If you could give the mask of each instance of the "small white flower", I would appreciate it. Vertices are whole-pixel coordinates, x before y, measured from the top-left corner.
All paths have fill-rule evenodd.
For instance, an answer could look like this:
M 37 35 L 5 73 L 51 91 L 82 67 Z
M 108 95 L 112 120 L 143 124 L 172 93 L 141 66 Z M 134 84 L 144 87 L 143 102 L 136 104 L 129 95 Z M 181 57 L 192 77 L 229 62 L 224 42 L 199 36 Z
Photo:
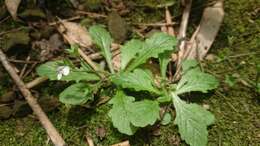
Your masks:
M 57 79 L 59 80 L 63 77 L 61 76 L 65 76 L 69 75 L 70 71 L 70 67 L 68 66 L 59 66 L 57 69 Z

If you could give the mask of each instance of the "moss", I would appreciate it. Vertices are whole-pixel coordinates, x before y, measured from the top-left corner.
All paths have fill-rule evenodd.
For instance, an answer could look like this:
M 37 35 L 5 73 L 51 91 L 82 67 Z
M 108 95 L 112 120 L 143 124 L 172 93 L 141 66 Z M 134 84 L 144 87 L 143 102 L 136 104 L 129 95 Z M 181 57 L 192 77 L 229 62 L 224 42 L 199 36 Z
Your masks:
M 211 94 L 211 98 L 206 98 L 200 102 L 210 106 L 210 111 L 214 113 L 216 120 L 215 125 L 209 127 L 209 145 L 214 146 L 221 145 L 225 146 L 236 145 L 256 145 L 260 143 L 260 124 L 260 108 L 257 96 L 259 96 L 252 87 L 245 86 L 242 82 L 237 82 L 232 88 L 224 83 L 225 75 L 239 74 L 238 79 L 248 81 L 254 81 L 256 74 L 256 64 L 260 62 L 257 52 L 259 49 L 259 25 L 260 27 L 259 15 L 255 14 L 255 10 L 260 3 L 258 0 L 230 0 L 225 2 L 225 6 L 226 16 L 220 32 L 211 50 L 217 56 L 218 60 L 209 61 L 204 64 L 205 70 L 217 76 L 221 83 L 219 88 Z M 152 136 L 151 129 L 154 127 L 148 127 L 137 132 L 136 136 L 128 136 L 121 134 L 113 127 L 107 114 L 110 107 L 109 105 L 104 105 L 95 109 L 89 109 L 78 107 L 68 108 L 62 105 L 56 110 L 47 114 L 51 120 L 63 136 L 69 145 L 81 146 L 86 145 L 85 136 L 88 135 L 92 137 L 96 145 L 108 145 L 120 142 L 129 139 L 131 144 L 135 146 L 144 145 L 174 145 L 174 142 L 178 141 L 177 129 L 173 122 L 166 126 L 160 126 L 160 136 Z M 30 117 L 11 119 L 4 121 L 0 121 L 0 145 L 7 146 L 12 145 L 16 146 L 23 145 L 30 146 L 39 145 L 46 145 L 47 136 L 44 130 L 38 121 Z M 137 22 L 155 21 L 162 20 L 164 15 L 164 11 L 158 11 L 147 15 L 145 9 L 140 9 L 140 11 L 136 9 L 131 18 Z M 61 91 L 64 85 L 59 86 L 52 82 L 43 85 L 38 89 L 46 96 L 50 94 L 58 96 L 58 90 Z M 106 136 L 101 140 L 96 133 L 96 129 L 100 127 L 105 127 Z M 153 15 L 153 20 L 149 18 Z M 52 85 L 56 85 L 55 90 Z M 182 141 L 181 145 L 186 145 Z M 151 20 L 146 20 L 148 18 Z

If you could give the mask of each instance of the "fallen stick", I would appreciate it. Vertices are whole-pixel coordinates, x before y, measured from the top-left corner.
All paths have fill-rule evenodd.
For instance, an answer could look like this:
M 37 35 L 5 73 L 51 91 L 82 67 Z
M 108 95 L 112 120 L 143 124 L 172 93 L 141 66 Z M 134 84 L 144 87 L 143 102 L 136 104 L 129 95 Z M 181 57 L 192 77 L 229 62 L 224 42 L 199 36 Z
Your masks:
M 179 45 L 178 48 L 179 50 L 177 54 L 176 69 L 176 70 L 173 81 L 179 80 L 180 76 L 181 66 L 181 62 L 182 62 L 186 47 L 186 42 L 185 37 L 186 39 L 186 34 L 188 23 L 189 18 L 191 9 L 192 1 L 193 0 L 184 0 L 182 1 L 185 6 L 182 17 L 182 22 L 181 20 L 180 28 L 178 36 L 178 39 L 181 40 Z
M 5 55 L 2 50 L 1 48 L 0 51 L 0 60 L 4 67 L 10 75 L 18 87 L 33 111 L 39 119 L 39 120 L 45 129 L 48 135 L 52 141 L 55 146 L 64 146 L 66 145 L 65 142 L 53 125 L 50 121 L 46 115 L 43 111 L 39 104 L 38 104 L 36 99 L 35 99 L 31 93 L 27 88 L 23 81 L 22 81 L 18 75 L 7 60 L 6 56 Z
M 88 146 L 94 146 L 94 143 L 91 137 L 87 136 L 86 137 L 86 141 L 87 139 Z
M 48 79 L 48 77 L 37 77 L 37 78 L 25 84 L 28 89 L 32 88 L 43 82 L 47 81 Z
M 130 146 L 130 144 L 128 140 L 126 141 L 125 141 L 115 144 L 114 144 L 110 146 Z

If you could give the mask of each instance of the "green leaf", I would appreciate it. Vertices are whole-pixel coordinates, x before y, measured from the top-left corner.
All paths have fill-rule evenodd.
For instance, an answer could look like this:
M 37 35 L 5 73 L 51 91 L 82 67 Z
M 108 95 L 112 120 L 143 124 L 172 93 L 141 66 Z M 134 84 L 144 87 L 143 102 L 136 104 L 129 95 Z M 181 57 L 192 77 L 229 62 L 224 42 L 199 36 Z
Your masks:
M 109 112 L 109 116 L 112 118 L 113 126 L 117 128 L 120 132 L 125 134 L 132 135 L 135 133 L 138 127 L 144 127 L 148 125 L 153 125 L 159 117 L 159 110 L 160 110 L 158 102 L 154 101 L 146 100 L 142 101 L 134 102 L 135 98 L 130 96 L 126 96 L 123 92 L 119 90 L 109 103 L 113 104 L 112 108 Z
M 112 120 L 113 126 L 119 130 L 120 132 L 128 135 L 132 135 L 136 132 L 137 128 L 132 125 L 128 116 L 127 106 L 135 100 L 134 97 L 128 96 L 125 95 L 122 91 L 118 91 L 116 95 L 108 102 L 114 105 L 113 106 L 111 110 L 109 111 L 109 115 Z
M 60 92 L 59 99 L 60 101 L 65 104 L 78 105 L 84 104 L 86 102 L 91 99 L 92 99 L 92 96 L 88 94 L 90 94 L 90 90 L 88 85 L 84 83 L 78 83 L 74 84 L 65 89 L 61 94 Z
M 91 37 L 94 42 L 101 50 L 101 52 L 104 57 L 105 58 L 111 73 L 114 73 L 114 70 L 112 64 L 112 56 L 110 48 L 111 45 L 113 40 L 112 39 L 110 35 L 102 26 L 98 25 L 90 27 L 89 32 L 91 36 Z
M 37 66 L 36 71 L 39 76 L 43 76 L 47 77 L 51 80 L 57 80 L 57 70 L 58 66 L 60 66 L 64 64 L 63 61 L 59 60 L 60 61 L 51 61 L 44 64 L 41 64 L 38 68 Z
M 136 57 L 136 54 L 142 49 L 143 43 L 142 41 L 133 39 L 131 40 L 124 45 L 121 49 L 121 70 L 124 70 L 129 62 Z
M 87 72 L 82 68 L 77 68 L 73 70 L 72 70 L 69 75 L 65 76 L 62 77 L 61 80 L 66 81 L 77 81 L 75 82 L 84 81 L 82 80 L 87 81 L 96 81 L 100 80 L 100 77 L 97 75 L 93 73 L 89 73 Z
M 146 39 L 145 44 L 144 44 L 142 49 L 137 53 L 137 57 L 131 62 L 127 68 L 127 71 L 131 71 L 140 65 L 144 63 L 150 58 L 152 57 L 157 58 L 159 54 L 164 52 L 168 50 L 169 51 L 174 51 L 175 47 L 177 43 L 177 39 L 174 37 L 164 33 L 156 33 L 150 38 Z
M 77 82 L 82 80 L 89 81 L 94 81 L 99 80 L 99 78 L 96 74 L 92 73 L 88 73 L 87 71 L 82 68 L 79 69 L 77 68 L 73 69 L 71 69 L 69 75 L 65 76 L 64 76 L 60 79 L 63 81 L 77 81 Z M 41 65 L 38 67 L 37 67 L 36 71 L 39 76 L 45 76 L 49 78 L 51 80 L 57 80 L 57 68 L 60 66 L 64 65 L 64 62 L 60 60 L 58 61 L 51 61 Z
M 163 96 L 161 96 L 157 98 L 157 101 L 161 103 L 164 103 L 169 102 L 173 99 L 169 96 L 165 95 Z
M 260 92 L 260 82 L 258 82 L 256 86 L 256 90 L 259 94 Z
M 173 102 L 176 110 L 176 116 L 175 121 L 174 123 L 178 125 L 179 132 L 181 136 L 182 139 L 186 141 L 189 145 L 194 146 L 206 146 L 207 144 L 207 135 L 208 137 L 207 126 L 208 126 L 214 123 L 214 117 L 211 113 L 200 106 L 196 104 L 188 104 L 184 101 L 181 100 L 176 94 L 172 93 Z
M 183 69 L 184 67 L 185 72 L 178 84 L 176 88 L 176 94 L 180 94 L 188 92 L 197 91 L 199 91 L 205 93 L 209 90 L 211 90 L 217 87 L 218 85 L 219 84 L 217 79 L 213 76 L 209 74 L 201 72 L 198 68 L 188 69 L 184 65 Z
M 167 125 L 171 122 L 172 118 L 171 114 L 167 112 L 168 113 L 165 113 L 161 122 L 162 125 Z
M 191 69 L 199 69 L 199 65 L 197 61 L 193 59 L 186 59 L 188 60 L 184 60 L 182 63 L 182 69 L 184 73 L 185 73 Z
M 131 88 L 137 91 L 147 91 L 155 93 L 160 94 L 160 93 L 157 88 L 156 89 L 153 85 L 154 83 L 154 79 L 150 71 L 148 70 L 136 69 L 132 72 L 125 72 L 112 76 L 112 82 L 124 88 Z
M 159 54 L 159 59 L 160 69 L 161 75 L 163 79 L 167 79 L 166 78 L 167 67 L 170 61 L 170 57 L 171 53 L 170 51 L 166 52 L 165 52 L 161 54 Z
M 224 82 L 230 86 L 231 87 L 232 87 L 236 84 L 237 80 L 237 78 L 235 76 L 231 75 L 225 75 L 225 79 Z
M 70 48 L 66 49 L 66 50 L 70 55 L 74 57 L 78 57 L 79 55 L 78 51 L 79 47 L 77 44 L 73 44 L 75 45 L 71 45 Z
M 148 125 L 153 125 L 159 117 L 159 112 L 160 108 L 158 102 L 149 100 L 144 100 L 142 101 L 134 102 L 128 105 L 130 106 L 126 107 L 128 108 L 128 115 L 131 122 L 134 126 L 139 127 L 144 127 Z

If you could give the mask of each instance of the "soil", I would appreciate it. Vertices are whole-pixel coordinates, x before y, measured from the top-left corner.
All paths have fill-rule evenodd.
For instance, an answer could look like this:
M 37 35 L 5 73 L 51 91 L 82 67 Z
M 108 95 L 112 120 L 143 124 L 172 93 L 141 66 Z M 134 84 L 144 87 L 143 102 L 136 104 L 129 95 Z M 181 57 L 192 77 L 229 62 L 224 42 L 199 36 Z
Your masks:
M 209 146 L 260 146 L 260 97 L 255 86 L 256 84 L 256 77 L 259 72 L 257 69 L 260 63 L 260 1 L 256 0 L 229 0 L 224 3 L 225 11 L 225 16 L 223 24 L 206 60 L 202 62 L 203 70 L 216 76 L 220 82 L 220 86 L 214 91 L 206 95 L 195 95 L 193 99 L 192 95 L 187 99 L 207 107 L 215 116 L 216 120 L 214 125 L 208 128 L 209 132 L 208 143 Z M 86 136 L 92 137 L 95 144 L 105 146 L 121 142 L 128 139 L 133 146 L 146 145 L 158 146 L 179 145 L 187 145 L 180 139 L 176 125 L 172 122 L 166 126 L 154 127 L 148 127 L 138 131 L 135 136 L 127 136 L 119 133 L 112 125 L 107 113 L 111 105 L 102 105 L 98 108 L 74 107 L 69 107 L 56 103 L 49 105 L 57 107 L 55 109 L 47 112 L 50 119 L 62 135 L 69 146 L 82 146 L 86 145 Z M 0 120 L 0 146 L 45 146 L 51 144 L 44 130 L 39 122 L 32 114 L 27 115 L 31 110 L 26 110 L 21 116 L 17 116 L 14 112 L 10 118 Z M 53 34 L 53 28 L 41 30 L 39 26 L 38 29 L 29 29 L 27 24 L 9 19 L 0 23 L 0 33 L 9 30 L 16 28 L 22 28 L 18 31 L 21 35 L 14 37 L 16 41 L 8 41 L 9 47 L 5 50 L 9 57 L 13 58 L 26 60 L 27 54 L 35 55 L 35 59 L 38 54 L 37 50 L 31 50 L 28 44 Z M 158 22 L 164 19 L 164 9 L 154 8 L 159 1 L 153 0 L 141 1 L 137 2 L 129 1 L 129 12 L 124 12 L 124 7 L 118 4 L 115 8 L 127 22 L 138 23 L 148 23 Z M 67 86 L 62 83 L 52 82 L 42 84 L 33 90 L 37 97 L 50 97 L 57 98 L 59 93 Z M 53 15 L 57 15 L 63 18 L 68 18 L 69 12 L 73 10 L 68 2 L 55 1 L 50 3 L 46 6 Z M 205 1 L 196 1 L 193 6 L 189 28 L 189 32 L 193 31 L 195 26 L 199 22 L 202 8 L 204 7 Z M 7 92 L 13 89 L 12 81 L 0 66 L 0 95 L 4 95 Z M 105 8 L 100 5 L 101 0 L 92 0 L 82 5 L 85 10 L 96 12 L 106 12 Z M 181 14 L 181 9 L 179 3 L 177 2 L 170 7 L 170 9 L 175 19 L 179 21 Z M 36 27 L 37 22 L 46 21 L 47 18 L 42 19 L 42 14 L 40 21 L 38 16 L 32 17 L 23 15 L 23 20 L 30 22 L 30 25 Z M 102 23 L 107 26 L 105 19 L 97 19 L 87 18 L 81 23 L 87 26 L 96 23 Z M 3 7 L 3 0 L 0 0 L 0 19 L 4 18 L 8 16 Z M 23 3 L 19 12 L 23 12 L 29 7 L 30 1 Z M 33 79 L 36 75 L 33 73 L 24 79 L 26 81 Z M 2 40 L 7 38 L 0 35 L 0 43 L 3 47 L 6 42 Z M 136 33 L 132 32 L 127 38 L 138 37 Z M 62 51 L 60 49 L 51 57 L 61 55 Z M 15 95 L 20 101 L 22 98 L 17 91 Z M 22 64 L 17 64 L 17 68 L 22 68 Z M 129 31 L 134 27 L 128 27 Z M 17 38 L 20 36 L 25 36 L 22 38 Z M 57 8 L 53 7 L 59 5 Z

